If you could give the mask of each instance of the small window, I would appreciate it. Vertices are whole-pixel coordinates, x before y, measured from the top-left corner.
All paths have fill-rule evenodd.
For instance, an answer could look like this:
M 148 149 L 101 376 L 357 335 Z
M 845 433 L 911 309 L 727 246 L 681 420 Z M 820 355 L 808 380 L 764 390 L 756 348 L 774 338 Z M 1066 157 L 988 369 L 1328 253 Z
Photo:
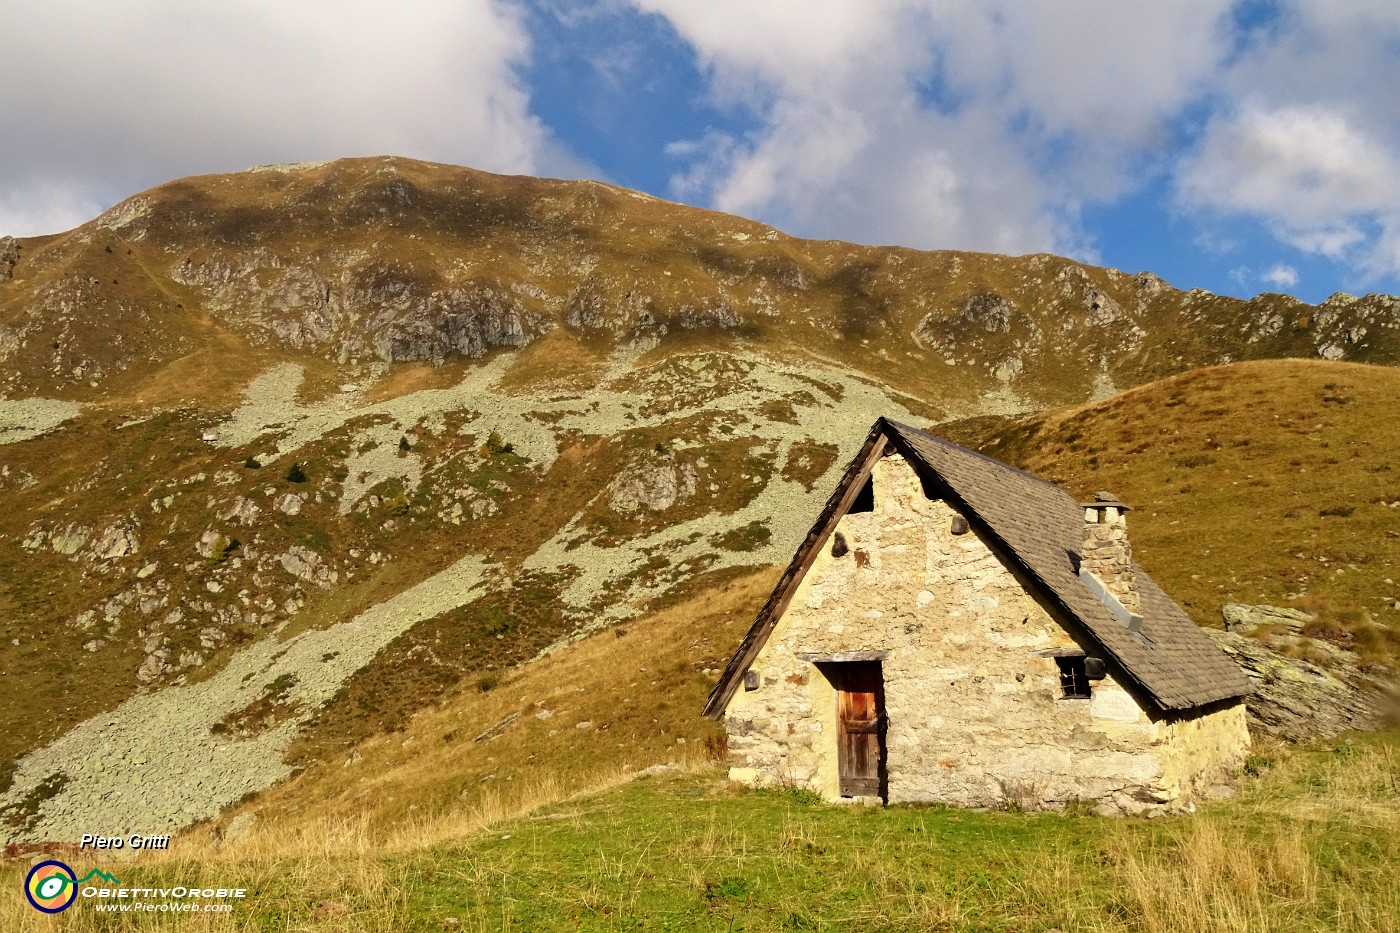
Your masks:
M 1060 675 L 1060 680 L 1064 698 L 1091 698 L 1091 689 L 1086 666 L 1086 658 L 1082 656 L 1056 657 Z

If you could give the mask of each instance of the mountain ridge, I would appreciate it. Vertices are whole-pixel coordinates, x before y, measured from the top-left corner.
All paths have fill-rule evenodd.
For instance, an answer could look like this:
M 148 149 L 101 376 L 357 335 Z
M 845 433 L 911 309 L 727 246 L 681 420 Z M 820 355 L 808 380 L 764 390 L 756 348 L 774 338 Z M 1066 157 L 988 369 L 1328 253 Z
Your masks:
M 180 179 L 132 196 L 73 232 L 20 243 L 9 281 L 0 286 L 0 354 L 12 368 L 4 393 L 98 398 L 134 366 L 206 346 L 201 320 L 254 347 L 346 364 L 478 358 L 495 348 L 520 349 L 559 329 L 607 346 L 654 347 L 697 331 L 757 345 L 821 351 L 911 384 L 937 374 L 1027 399 L 1027 408 L 1066 403 L 1100 385 L 1132 385 L 1187 368 L 1249 358 L 1297 356 L 1392 364 L 1400 357 L 1400 303 L 1388 296 L 1335 296 L 1316 306 L 1270 292 L 1245 300 L 1175 289 L 1148 271 L 1132 275 L 1042 254 L 1013 257 L 796 239 L 753 221 L 676 204 L 600 183 L 534 179 L 381 157 Z

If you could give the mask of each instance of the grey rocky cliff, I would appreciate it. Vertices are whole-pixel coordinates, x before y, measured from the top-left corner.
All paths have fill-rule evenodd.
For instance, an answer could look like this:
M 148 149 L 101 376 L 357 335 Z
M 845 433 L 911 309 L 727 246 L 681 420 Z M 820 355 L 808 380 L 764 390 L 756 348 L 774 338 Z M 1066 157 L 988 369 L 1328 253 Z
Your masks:
M 318 350 L 343 359 L 366 357 L 388 362 L 440 362 L 452 356 L 476 358 L 497 347 L 522 348 L 553 327 L 553 321 L 523 304 L 521 297 L 484 283 L 470 281 L 446 285 L 413 272 L 360 256 L 345 256 L 347 262 L 361 261 L 333 280 L 312 269 L 254 249 L 245 254 L 184 259 L 169 272 L 175 281 L 202 292 L 209 310 L 233 323 L 246 323 L 264 334 L 264 338 L 296 348 Z
M 1395 704 L 1395 685 L 1383 673 L 1361 663 L 1356 654 L 1301 634 L 1304 626 L 1314 618 L 1298 611 L 1276 607 L 1227 604 L 1222 609 L 1227 631 L 1208 631 L 1213 640 L 1244 669 L 1256 691 L 1246 700 L 1252 732 L 1291 743 L 1331 737 L 1352 730 L 1374 730 L 1384 725 Z

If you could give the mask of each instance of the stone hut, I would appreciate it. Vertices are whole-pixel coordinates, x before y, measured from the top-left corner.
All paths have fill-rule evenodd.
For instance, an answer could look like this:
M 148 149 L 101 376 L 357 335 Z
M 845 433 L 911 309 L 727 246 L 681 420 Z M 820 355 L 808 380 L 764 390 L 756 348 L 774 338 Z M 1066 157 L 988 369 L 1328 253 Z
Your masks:
M 916 429 L 882 419 L 876 424 L 709 697 L 705 713 L 727 725 L 731 779 L 755 785 L 784 784 L 808 788 L 831 800 L 936 801 L 962 806 L 1057 807 L 1073 800 L 1095 801 L 1101 813 L 1190 808 L 1193 800 L 1213 793 L 1242 762 L 1250 745 L 1243 698 L 1251 689 L 1244 674 L 1133 561 L 1127 534 L 1127 506 L 1105 493 L 1082 505 L 1051 483 Z

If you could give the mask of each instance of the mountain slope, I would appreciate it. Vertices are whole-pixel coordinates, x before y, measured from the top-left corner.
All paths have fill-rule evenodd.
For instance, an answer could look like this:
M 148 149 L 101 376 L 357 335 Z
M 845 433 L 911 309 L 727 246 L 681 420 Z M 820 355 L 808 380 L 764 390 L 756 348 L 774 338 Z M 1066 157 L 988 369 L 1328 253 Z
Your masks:
M 1109 490 L 1136 507 L 1130 518 L 1135 557 L 1203 624 L 1219 627 L 1222 602 L 1289 604 L 1322 613 L 1317 632 L 1390 664 L 1400 657 L 1400 494 L 1400 374 L 1395 369 L 1326 362 L 1266 361 L 1196 371 L 1128 391 L 1107 401 L 1021 418 L 985 418 L 940 427 L 953 439 L 1048 478 L 1089 499 L 1096 490 Z
M 88 801 L 174 773 L 163 819 L 189 820 L 409 723 L 414 714 L 464 690 L 488 690 L 517 665 L 603 627 L 646 616 L 785 563 L 872 421 L 881 414 L 924 427 L 954 417 L 1067 405 L 1227 358 L 1323 354 L 1390 363 L 1397 353 L 1397 302 L 1379 295 L 1309 307 L 1277 295 L 1240 302 L 1054 258 L 920 252 L 795 240 L 760 225 L 595 184 L 508 177 L 380 158 L 187 179 L 147 191 L 69 234 L 21 242 L 0 299 L 0 673 L 13 688 L 0 695 L 0 835 L 28 838 L 71 831 Z M 1359 374 L 1356 404 L 1279 395 L 1281 405 L 1324 410 L 1349 439 L 1386 424 L 1392 369 L 1311 362 Z M 1197 617 L 1207 620 L 1227 591 L 1182 585 Z M 1183 383 L 1183 399 L 1245 395 L 1207 381 Z M 1385 443 L 1361 447 L 1357 462 L 1384 475 Z M 1380 595 L 1336 586 L 1339 613 Z M 1286 428 L 1265 424 L 1254 449 L 1291 442 Z M 1201 402 L 1192 419 L 1219 420 L 1218 404 Z M 1130 415 L 1155 426 L 1150 405 Z M 1281 482 L 1259 493 L 1285 501 Z M 1154 559 L 1150 527 L 1140 554 Z

